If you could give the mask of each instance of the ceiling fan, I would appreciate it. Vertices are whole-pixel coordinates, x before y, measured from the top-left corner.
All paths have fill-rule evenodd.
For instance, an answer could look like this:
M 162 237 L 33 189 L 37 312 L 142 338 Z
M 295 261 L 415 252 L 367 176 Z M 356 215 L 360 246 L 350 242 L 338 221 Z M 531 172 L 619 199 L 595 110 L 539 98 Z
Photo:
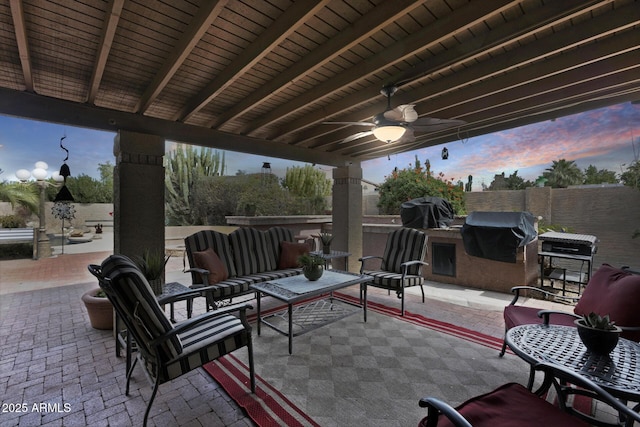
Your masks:
M 391 97 L 397 90 L 396 86 L 391 85 L 389 86 L 384 86 L 380 92 L 387 97 L 387 108 L 384 112 L 377 114 L 373 117 L 371 122 L 324 122 L 324 124 L 340 124 L 362 126 L 370 126 L 370 130 L 356 133 L 344 139 L 341 144 L 353 141 L 368 136 L 373 135 L 379 140 L 387 143 L 394 142 L 411 142 L 415 140 L 414 132 L 433 132 L 459 126 L 466 123 L 465 121 L 453 119 L 442 119 L 427 117 L 419 118 L 413 104 L 404 104 L 391 109 Z

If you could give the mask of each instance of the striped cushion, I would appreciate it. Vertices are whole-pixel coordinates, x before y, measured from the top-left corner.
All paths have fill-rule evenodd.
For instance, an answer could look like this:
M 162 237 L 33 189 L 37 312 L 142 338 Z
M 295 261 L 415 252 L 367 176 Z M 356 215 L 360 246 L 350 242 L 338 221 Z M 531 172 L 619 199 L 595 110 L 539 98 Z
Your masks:
M 404 282 L 404 286 L 402 282 L 402 274 L 383 271 L 370 271 L 364 270 L 363 274 L 371 276 L 374 278 L 368 283 L 370 285 L 393 289 L 400 289 L 404 287 L 410 287 L 411 286 L 420 285 L 424 282 L 424 278 L 422 276 L 406 275 Z
M 154 354 L 148 342 L 171 330 L 173 326 L 159 305 L 151 288 L 137 266 L 128 257 L 121 255 L 111 255 L 101 265 L 103 275 L 110 280 L 110 284 L 105 291 L 116 307 L 120 308 L 121 314 L 125 316 L 127 321 L 135 330 L 135 335 L 140 346 L 145 348 L 147 353 Z M 165 360 L 170 360 L 181 354 L 183 349 L 179 336 L 167 341 L 160 351 L 160 356 Z
M 161 369 L 159 381 L 165 382 L 175 378 L 221 356 L 229 353 L 248 344 L 250 335 L 246 330 L 239 319 L 231 315 L 224 315 L 206 322 L 179 335 L 183 345 L 183 353 Z M 153 365 L 147 362 L 148 372 L 153 373 Z
M 275 270 L 279 264 L 281 251 L 281 242 L 285 241 L 288 242 L 294 242 L 294 238 L 292 230 L 284 227 L 273 227 L 268 229 L 266 233 L 269 250 L 270 262 Z
M 234 259 L 236 274 L 238 276 L 243 276 L 275 270 L 275 265 L 272 264 L 272 258 L 268 255 L 271 251 L 267 243 L 266 233 L 253 228 L 240 228 L 229 234 L 229 239 Z
M 229 277 L 233 277 L 237 275 L 230 245 L 228 235 L 212 230 L 202 230 L 191 235 L 185 238 L 185 246 L 189 264 L 192 268 L 196 267 L 193 257 L 193 253 L 203 251 L 209 248 L 213 249 L 225 266 Z M 201 284 L 202 280 L 201 275 L 192 271 L 192 284 Z
M 266 272 L 233 278 L 217 283 L 216 288 L 208 292 L 214 300 L 225 299 L 251 292 L 252 292 L 250 285 L 252 284 L 301 274 L 301 269 L 289 269 Z
M 410 228 L 401 228 L 390 233 L 388 237 L 381 266 L 381 270 L 402 274 L 401 265 L 402 263 L 415 260 L 423 261 L 426 254 L 427 244 L 427 235 L 423 232 L 419 230 Z M 421 276 L 421 263 L 408 267 L 407 274 Z

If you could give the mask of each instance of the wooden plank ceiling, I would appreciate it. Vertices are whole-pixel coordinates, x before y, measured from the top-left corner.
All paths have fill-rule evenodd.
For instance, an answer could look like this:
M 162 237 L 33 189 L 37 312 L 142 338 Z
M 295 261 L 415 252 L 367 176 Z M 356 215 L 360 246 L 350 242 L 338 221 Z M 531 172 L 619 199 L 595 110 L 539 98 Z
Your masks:
M 342 165 L 506 129 L 608 105 L 640 100 L 640 1 L 628 0 L 472 0 L 218 0 L 0 0 L 0 114 L 24 117 L 112 131 L 120 129 L 164 135 L 168 139 L 218 148 L 331 165 Z M 370 127 L 322 123 L 369 121 L 387 108 L 387 99 L 379 92 L 384 85 L 398 86 L 390 105 L 413 104 L 419 116 L 463 120 L 464 124 L 438 132 L 415 132 L 415 142 L 384 143 L 370 136 L 343 143 L 344 138 Z

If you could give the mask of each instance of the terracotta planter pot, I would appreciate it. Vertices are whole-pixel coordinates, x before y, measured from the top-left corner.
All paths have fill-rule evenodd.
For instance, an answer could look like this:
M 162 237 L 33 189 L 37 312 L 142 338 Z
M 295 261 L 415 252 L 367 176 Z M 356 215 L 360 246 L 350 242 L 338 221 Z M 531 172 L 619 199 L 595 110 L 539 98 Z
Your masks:
M 109 330 L 113 329 L 113 320 L 114 316 L 113 311 L 113 307 L 108 298 L 94 296 L 98 293 L 99 289 L 93 289 L 83 294 L 81 298 L 84 303 L 88 313 L 91 325 L 93 328 L 103 330 Z

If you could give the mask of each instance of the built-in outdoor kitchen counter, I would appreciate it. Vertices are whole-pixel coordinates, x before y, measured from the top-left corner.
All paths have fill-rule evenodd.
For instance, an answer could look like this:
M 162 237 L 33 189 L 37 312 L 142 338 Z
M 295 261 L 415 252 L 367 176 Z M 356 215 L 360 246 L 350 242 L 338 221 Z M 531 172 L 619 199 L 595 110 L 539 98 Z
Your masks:
M 428 246 L 427 261 L 430 265 L 423 268 L 423 275 L 429 280 L 474 288 L 510 293 L 511 287 L 522 285 L 536 286 L 539 279 L 539 267 L 537 258 L 538 248 L 538 239 L 517 250 L 515 263 L 496 261 L 468 255 L 465 251 L 463 240 L 460 230 L 465 218 L 456 218 L 450 228 L 434 228 L 424 229 L 428 236 Z M 395 224 L 363 224 L 363 255 L 383 255 L 369 253 L 366 248 L 380 248 L 383 252 L 387 234 L 392 230 L 401 226 L 397 220 Z

